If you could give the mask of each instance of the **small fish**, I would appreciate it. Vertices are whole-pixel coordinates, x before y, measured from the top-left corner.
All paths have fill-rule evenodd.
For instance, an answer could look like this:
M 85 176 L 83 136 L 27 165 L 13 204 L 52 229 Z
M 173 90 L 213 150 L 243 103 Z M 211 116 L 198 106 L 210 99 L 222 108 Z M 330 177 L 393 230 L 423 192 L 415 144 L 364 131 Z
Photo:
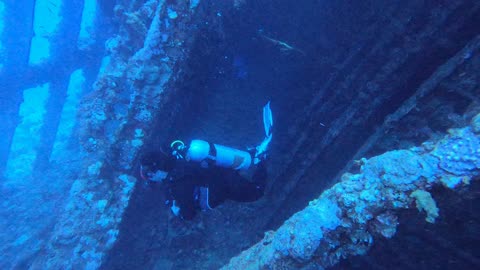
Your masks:
M 285 42 L 269 37 L 264 34 L 263 35 L 263 31 L 259 31 L 259 35 L 266 40 L 271 42 L 279 47 L 281 51 L 295 51 L 302 54 L 303 55 L 307 55 L 303 51 L 290 45 Z

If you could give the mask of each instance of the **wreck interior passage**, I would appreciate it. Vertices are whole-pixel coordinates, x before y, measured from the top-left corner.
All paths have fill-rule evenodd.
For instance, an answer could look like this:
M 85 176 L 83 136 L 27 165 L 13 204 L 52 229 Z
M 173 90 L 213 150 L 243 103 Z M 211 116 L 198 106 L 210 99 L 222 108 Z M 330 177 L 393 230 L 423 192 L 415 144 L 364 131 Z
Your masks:
M 0 158 L 2 206 L 0 210 L 0 269 L 438 269 L 476 269 L 480 267 L 480 226 L 478 218 L 480 155 L 480 2 L 471 0 L 453 1 L 356 1 L 178 0 L 112 0 L 108 1 L 22 0 L 15 4 L 0 0 L 0 39 L 1 119 Z M 263 196 L 255 197 L 226 184 L 230 175 L 247 178 Z M 208 149 L 196 165 L 194 140 L 206 140 Z M 176 193 L 193 165 L 193 188 Z M 226 172 L 214 182 L 201 182 L 208 170 Z M 178 194 L 189 198 L 194 205 L 192 218 L 184 215 L 186 208 Z M 175 169 L 147 170 L 163 163 L 162 157 L 168 155 Z M 234 170 L 246 159 L 251 159 L 249 171 Z M 266 168 L 266 183 L 258 181 L 259 168 Z M 229 166 L 221 163 L 228 153 L 236 153 Z M 153 165 L 145 163 L 146 155 L 155 152 Z M 226 200 L 216 197 L 223 186 Z M 173 144 L 178 139 L 186 144 Z

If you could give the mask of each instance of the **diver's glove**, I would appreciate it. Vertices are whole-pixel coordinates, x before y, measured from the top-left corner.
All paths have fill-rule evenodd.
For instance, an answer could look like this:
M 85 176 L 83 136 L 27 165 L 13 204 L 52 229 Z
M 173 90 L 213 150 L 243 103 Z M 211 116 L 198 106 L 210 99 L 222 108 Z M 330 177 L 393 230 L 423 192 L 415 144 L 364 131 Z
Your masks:
M 263 118 L 265 133 L 265 137 L 261 144 L 256 147 L 255 146 L 254 164 L 257 164 L 263 160 L 266 159 L 268 147 L 272 139 L 272 138 L 273 116 L 270 107 L 270 100 L 263 108 Z
M 157 182 L 161 182 L 168 177 L 168 172 L 163 171 L 159 170 L 150 170 L 152 169 L 148 166 L 144 165 L 140 165 L 140 175 L 142 179 L 146 181 Z

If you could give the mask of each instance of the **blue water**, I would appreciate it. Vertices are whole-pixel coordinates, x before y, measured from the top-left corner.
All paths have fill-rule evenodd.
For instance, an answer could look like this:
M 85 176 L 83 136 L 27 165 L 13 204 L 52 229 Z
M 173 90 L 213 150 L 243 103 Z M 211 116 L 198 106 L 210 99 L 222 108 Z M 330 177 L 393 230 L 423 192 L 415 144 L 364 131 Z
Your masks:
M 393 114 L 427 82 L 434 81 L 436 90 L 421 99 L 406 117 L 393 124 L 364 155 L 373 156 L 391 150 L 417 146 L 426 140 L 442 138 L 448 129 L 469 125 L 478 105 L 478 49 L 464 49 L 479 34 L 480 8 L 476 1 L 335 1 L 323 0 L 295 1 L 231 0 L 227 1 L 31 0 L 0 0 L 0 269 L 216 269 L 227 263 L 229 259 L 262 239 L 265 231 L 275 230 L 338 180 L 338 174 L 355 156 L 364 144 L 384 123 L 385 117 Z M 210 213 L 199 212 L 191 222 L 172 216 L 163 186 L 142 180 L 139 174 L 139 157 L 148 150 L 159 149 L 174 139 L 190 140 L 198 138 L 244 150 L 258 145 L 264 137 L 262 107 L 270 100 L 274 117 L 274 137 L 269 154 L 269 179 L 265 197 L 252 205 L 229 201 Z M 401 224 L 393 241 L 376 238 L 370 254 L 342 261 L 333 269 L 476 269 L 479 265 L 477 204 L 477 183 L 458 191 L 435 187 L 432 192 L 441 210 L 437 225 L 427 224 L 414 206 L 396 213 Z M 432 80 L 432 74 L 443 74 L 450 59 L 461 62 L 443 81 Z M 285 268 L 301 268 L 303 262 Z M 463 57 L 455 58 L 463 50 Z

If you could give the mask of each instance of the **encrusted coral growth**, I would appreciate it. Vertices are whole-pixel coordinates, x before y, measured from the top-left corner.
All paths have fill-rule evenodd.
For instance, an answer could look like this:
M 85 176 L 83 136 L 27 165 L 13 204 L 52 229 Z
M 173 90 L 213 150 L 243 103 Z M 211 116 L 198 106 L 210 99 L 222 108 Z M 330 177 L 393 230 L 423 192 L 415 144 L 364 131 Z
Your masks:
M 144 140 L 145 132 L 155 118 L 162 103 L 162 94 L 168 81 L 173 84 L 172 78 L 174 67 L 183 63 L 178 60 L 186 59 L 186 55 L 189 51 L 190 39 L 180 43 L 171 43 L 169 37 L 175 38 L 180 33 L 185 37 L 193 37 L 195 28 L 184 28 L 190 23 L 194 10 L 190 9 L 188 1 L 170 1 L 168 7 L 164 0 L 151 0 L 144 3 L 131 1 L 128 5 L 115 7 L 115 12 L 120 25 L 119 33 L 106 42 L 107 51 L 111 54 L 104 59 L 92 92 L 82 102 L 79 117 L 81 123 L 79 139 L 84 151 L 82 171 L 71 187 L 68 202 L 56 226 L 47 249 L 48 258 L 38 258 L 34 264 L 34 268 L 43 269 L 96 269 L 100 267 L 105 252 L 109 250 L 117 239 L 119 224 L 136 182 L 136 178 L 132 176 L 131 165 Z M 169 20 L 167 9 L 175 9 L 180 16 Z M 166 48 L 173 48 L 182 54 L 169 55 Z M 136 8 L 128 11 L 126 6 Z
M 125 6 L 118 5 L 115 9 L 115 14 L 122 22 L 120 33 L 106 42 L 107 49 L 111 54 L 105 58 L 97 80 L 94 85 L 94 91 L 85 99 L 80 113 L 83 125 L 81 132 L 81 143 L 88 152 L 93 153 L 99 151 L 105 155 L 117 152 L 117 157 L 110 157 L 110 163 L 116 160 L 126 170 L 130 169 L 130 164 L 139 148 L 143 143 L 143 136 L 137 136 L 134 129 L 147 130 L 155 117 L 159 107 L 162 103 L 162 96 L 166 83 L 170 80 L 174 66 L 178 65 L 178 60 L 183 60 L 188 52 L 189 39 L 179 42 L 171 42 L 178 36 L 184 37 L 192 35 L 184 33 L 195 29 L 183 27 L 191 20 L 192 11 L 188 4 L 181 1 L 174 5 L 171 3 L 167 6 L 163 0 L 150 0 L 145 3 L 135 10 L 126 10 Z M 170 20 L 167 13 L 174 9 L 181 15 Z M 110 146 L 116 149 L 110 149 L 105 152 Z
M 311 266 L 320 269 L 336 264 L 340 259 L 352 255 L 360 255 L 366 253 L 372 244 L 374 237 L 380 235 L 389 239 L 395 234 L 398 221 L 395 213 L 398 209 L 416 207 L 421 211 L 426 211 L 426 221 L 433 223 L 439 215 L 439 211 L 431 195 L 428 191 L 433 185 L 444 185 L 450 189 L 462 185 L 468 185 L 469 181 L 464 180 L 480 175 L 480 147 L 480 135 L 476 130 L 476 122 L 480 115 L 476 115 L 470 126 L 460 129 L 452 129 L 447 136 L 435 143 L 431 142 L 406 150 L 393 151 L 368 159 L 362 159 L 363 163 L 359 174 L 345 174 L 340 182 L 324 192 L 318 199 L 313 201 L 307 207 L 290 218 L 275 232 L 267 232 L 263 240 L 234 258 L 222 269 L 290 269 L 296 267 Z M 444 182 L 452 177 L 458 177 L 454 184 Z
M 189 33 L 196 28 L 189 27 L 193 12 L 188 3 L 183 1 L 167 4 L 161 0 L 149 0 L 138 9 L 129 11 L 122 5 L 116 6 L 115 11 L 116 15 L 122 22 L 121 34 L 113 37 L 106 42 L 107 49 L 111 54 L 105 59 L 97 80 L 94 85 L 94 92 L 84 100 L 81 115 L 83 123 L 81 142 L 88 151 L 92 152 L 114 146 L 110 153 L 117 153 L 117 157 L 111 157 L 111 161 L 117 160 L 122 168 L 128 170 L 139 148 L 143 143 L 143 138 L 135 135 L 134 128 L 147 130 L 156 116 L 159 107 L 163 104 L 162 100 L 166 85 L 170 80 L 175 67 L 182 60 L 186 59 L 192 39 Z M 172 11 L 176 11 L 177 17 L 168 16 Z M 91 146 L 92 137 L 96 147 Z
M 426 220 L 427 222 L 434 223 L 436 218 L 439 216 L 439 210 L 437 207 L 436 203 L 429 192 L 422 190 L 415 190 L 415 191 L 411 193 L 410 197 L 415 198 L 416 202 L 417 209 L 420 211 L 425 211 L 427 215 Z

